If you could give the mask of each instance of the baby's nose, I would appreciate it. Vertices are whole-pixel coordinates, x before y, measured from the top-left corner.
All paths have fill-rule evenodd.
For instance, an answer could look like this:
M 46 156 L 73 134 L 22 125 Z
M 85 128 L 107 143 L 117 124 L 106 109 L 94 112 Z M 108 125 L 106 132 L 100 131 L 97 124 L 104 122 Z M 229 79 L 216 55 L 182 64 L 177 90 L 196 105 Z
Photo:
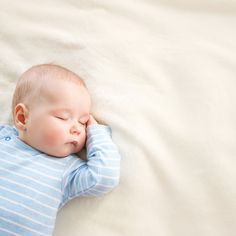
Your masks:
M 70 133 L 73 134 L 80 134 L 81 130 L 79 126 L 80 125 L 73 125 L 70 130 Z

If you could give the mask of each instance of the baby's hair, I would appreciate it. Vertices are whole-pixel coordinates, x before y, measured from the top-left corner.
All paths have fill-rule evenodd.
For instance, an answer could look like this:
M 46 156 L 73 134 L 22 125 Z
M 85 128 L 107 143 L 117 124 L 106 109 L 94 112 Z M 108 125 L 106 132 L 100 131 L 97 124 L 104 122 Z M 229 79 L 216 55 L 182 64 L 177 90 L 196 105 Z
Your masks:
M 22 103 L 23 103 L 27 106 L 30 102 L 39 96 L 44 84 L 45 84 L 47 80 L 52 79 L 61 79 L 69 81 L 83 86 L 86 87 L 85 83 L 84 82 L 78 75 L 66 68 L 59 65 L 53 64 L 39 64 L 41 65 L 37 65 L 33 66 L 23 73 L 20 77 L 16 85 L 16 87 L 13 95 L 12 106 L 12 113 L 14 118 L 14 110 L 17 104 Z

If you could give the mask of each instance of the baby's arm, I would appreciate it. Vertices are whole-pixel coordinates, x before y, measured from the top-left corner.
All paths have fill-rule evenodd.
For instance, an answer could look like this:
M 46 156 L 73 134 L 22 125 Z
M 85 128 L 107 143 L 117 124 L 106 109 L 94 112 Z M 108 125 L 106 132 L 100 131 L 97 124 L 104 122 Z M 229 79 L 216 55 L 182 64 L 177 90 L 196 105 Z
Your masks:
M 80 161 L 78 165 L 77 169 L 74 169 L 70 176 L 67 176 L 66 185 L 64 189 L 68 192 L 64 196 L 68 200 L 76 196 L 90 196 L 88 195 L 96 196 L 101 195 L 110 191 L 119 184 L 120 170 L 120 155 L 116 146 L 113 142 L 111 138 L 111 131 L 109 127 L 104 125 L 99 125 L 91 115 L 87 125 L 87 141 L 86 145 L 87 149 L 87 157 L 88 161 Z
M 94 183 L 83 195 L 99 195 L 108 192 L 118 185 L 119 181 L 120 171 L 120 156 L 118 150 L 116 146 L 113 142 L 111 138 L 111 131 L 109 127 L 103 125 L 99 125 L 93 122 L 87 129 L 87 141 L 86 145 L 87 149 L 87 156 L 88 160 L 87 164 L 89 169 L 94 176 Z

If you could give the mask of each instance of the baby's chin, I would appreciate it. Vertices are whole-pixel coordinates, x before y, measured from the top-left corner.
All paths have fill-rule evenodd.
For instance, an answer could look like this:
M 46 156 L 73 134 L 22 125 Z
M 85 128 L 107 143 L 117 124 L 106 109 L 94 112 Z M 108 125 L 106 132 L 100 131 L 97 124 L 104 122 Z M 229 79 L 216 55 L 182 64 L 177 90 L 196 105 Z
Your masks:
M 51 156 L 54 156 L 56 158 L 64 158 L 70 155 L 74 154 L 78 154 L 79 153 L 81 149 L 77 150 L 79 151 L 75 150 L 77 151 L 64 152 L 60 153 L 54 153 L 56 154 Z
M 69 148 L 59 151 L 58 150 L 54 152 L 52 151 L 51 151 L 47 153 L 45 153 L 56 158 L 64 158 L 72 154 L 76 154 L 81 151 L 83 147 L 81 148 Z
M 61 145 L 41 146 L 34 147 L 32 144 L 32 146 L 42 152 L 52 157 L 59 158 L 63 158 L 68 156 L 72 154 L 77 154 L 82 150 L 85 145 L 85 142 L 70 142 Z

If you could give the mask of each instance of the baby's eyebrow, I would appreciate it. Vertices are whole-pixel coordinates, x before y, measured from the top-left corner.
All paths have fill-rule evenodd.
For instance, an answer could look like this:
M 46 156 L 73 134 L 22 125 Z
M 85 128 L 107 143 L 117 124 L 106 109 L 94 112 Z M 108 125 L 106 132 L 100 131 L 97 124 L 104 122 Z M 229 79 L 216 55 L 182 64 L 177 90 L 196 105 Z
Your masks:
M 72 111 L 70 109 L 66 108 L 56 108 L 58 109 L 54 109 L 53 111 L 58 112 L 65 112 L 69 113 Z

